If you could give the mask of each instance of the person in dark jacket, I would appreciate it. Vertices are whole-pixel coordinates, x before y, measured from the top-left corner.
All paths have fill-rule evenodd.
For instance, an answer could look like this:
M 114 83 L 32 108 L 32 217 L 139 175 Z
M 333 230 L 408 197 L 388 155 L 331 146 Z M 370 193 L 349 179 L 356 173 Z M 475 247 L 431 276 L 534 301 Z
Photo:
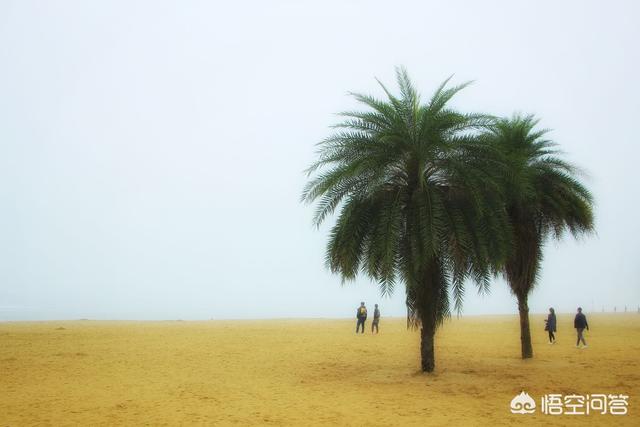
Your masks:
M 556 339 L 554 334 L 556 331 L 556 323 L 557 325 L 555 312 L 553 308 L 549 308 L 549 313 L 548 317 L 545 321 L 546 323 L 545 330 L 548 331 L 549 339 L 549 344 L 554 344 Z
M 364 302 L 361 302 L 361 303 L 360 307 L 358 307 L 356 316 L 357 320 L 356 334 L 357 333 L 358 333 L 360 327 L 362 327 L 362 333 L 364 333 L 365 323 L 367 316 L 367 310 Z
M 378 307 L 378 304 L 375 304 L 374 317 L 373 316 L 372 328 L 371 330 L 373 334 L 374 329 L 375 327 L 376 335 L 379 331 L 379 330 L 380 311 Z
M 578 306 L 578 312 L 575 317 L 574 322 L 574 327 L 577 331 L 577 340 L 576 347 L 579 347 L 581 340 L 585 349 L 587 345 L 583 335 L 583 332 L 585 328 L 589 331 L 589 326 L 586 317 L 582 312 L 582 308 Z

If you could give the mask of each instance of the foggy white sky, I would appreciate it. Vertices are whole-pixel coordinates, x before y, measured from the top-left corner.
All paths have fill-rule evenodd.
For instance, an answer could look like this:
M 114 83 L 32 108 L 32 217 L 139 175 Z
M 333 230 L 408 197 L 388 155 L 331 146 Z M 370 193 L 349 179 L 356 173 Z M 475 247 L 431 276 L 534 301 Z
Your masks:
M 214 2 L 72 1 L 42 2 L 0 0 L 0 320 L 77 318 L 138 319 L 353 316 L 359 300 L 380 304 L 384 315 L 405 315 L 402 287 L 389 299 L 380 299 L 376 286 L 364 278 L 345 287 L 323 267 L 323 258 L 328 226 L 318 231 L 311 226 L 312 208 L 298 203 L 306 178 L 302 172 L 314 159 L 315 143 L 327 136 L 338 112 L 357 106 L 345 93 L 355 91 L 380 95 L 374 76 L 394 87 L 394 66 L 405 65 L 425 99 L 445 77 L 455 73 L 455 82 L 475 80 L 454 102 L 460 109 L 506 115 L 518 111 L 537 114 L 570 159 L 587 170 L 596 201 L 597 235 L 577 243 L 570 238 L 548 245 L 540 282 L 529 303 L 534 313 L 552 306 L 562 313 L 581 305 L 587 310 L 640 305 L 638 249 L 640 196 L 637 184 L 637 121 L 640 114 L 638 2 L 485 1 L 481 2 L 264 1 Z M 469 286 L 463 313 L 516 313 L 516 304 L 502 281 L 495 281 L 491 296 L 480 297 Z

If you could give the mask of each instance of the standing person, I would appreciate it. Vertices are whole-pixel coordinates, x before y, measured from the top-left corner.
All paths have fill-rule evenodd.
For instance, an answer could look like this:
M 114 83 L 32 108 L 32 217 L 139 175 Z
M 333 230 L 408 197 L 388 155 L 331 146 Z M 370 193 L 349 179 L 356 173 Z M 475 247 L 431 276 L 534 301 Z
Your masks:
M 545 321 L 546 323 L 545 330 L 548 331 L 549 339 L 549 344 L 554 344 L 556 339 L 554 334 L 556 331 L 556 317 L 555 312 L 553 308 L 549 308 L 549 313 L 548 317 Z
M 360 327 L 361 325 L 362 327 L 362 333 L 364 333 L 365 326 L 365 322 L 367 317 L 367 310 L 364 302 L 361 302 L 361 304 L 359 308 L 358 306 L 357 313 L 356 317 L 357 319 L 357 323 L 356 332 L 357 334 Z
M 576 346 L 578 349 L 581 340 L 585 349 L 587 346 L 586 342 L 583 336 L 583 332 L 585 328 L 589 331 L 589 326 L 586 317 L 582 312 L 582 308 L 578 306 L 578 312 L 575 317 L 574 322 L 574 326 L 577 331 L 577 341 Z
M 379 307 L 378 309 L 378 304 L 375 304 L 374 316 L 372 324 L 372 334 L 374 330 L 374 327 L 376 331 L 376 335 L 379 331 L 379 327 L 380 313 Z

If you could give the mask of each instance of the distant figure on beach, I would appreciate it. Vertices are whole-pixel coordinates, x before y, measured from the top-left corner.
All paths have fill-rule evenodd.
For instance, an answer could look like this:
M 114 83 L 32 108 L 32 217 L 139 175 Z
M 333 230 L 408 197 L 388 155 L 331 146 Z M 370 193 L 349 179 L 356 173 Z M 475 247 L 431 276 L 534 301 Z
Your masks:
M 376 333 L 376 335 L 379 331 L 379 330 L 380 311 L 378 307 L 378 304 L 375 304 L 374 317 L 373 319 L 371 332 L 373 333 L 375 327 Z
M 579 348 L 580 341 L 582 341 L 585 349 L 587 344 L 584 338 L 583 333 L 585 327 L 589 331 L 589 326 L 586 317 L 582 312 L 582 308 L 578 306 L 578 312 L 575 317 L 574 322 L 574 327 L 577 331 L 577 340 L 576 347 Z
M 553 308 L 549 308 L 549 313 L 548 317 L 545 321 L 546 325 L 545 326 L 545 330 L 548 331 L 549 340 L 549 344 L 554 344 L 556 339 L 554 334 L 556 331 L 556 317 L 555 312 Z
M 367 310 L 364 302 L 361 302 L 361 304 L 359 308 L 358 306 L 357 313 L 357 322 L 356 333 L 358 333 L 360 327 L 362 327 L 362 333 L 364 333 L 365 326 L 365 322 L 367 318 Z

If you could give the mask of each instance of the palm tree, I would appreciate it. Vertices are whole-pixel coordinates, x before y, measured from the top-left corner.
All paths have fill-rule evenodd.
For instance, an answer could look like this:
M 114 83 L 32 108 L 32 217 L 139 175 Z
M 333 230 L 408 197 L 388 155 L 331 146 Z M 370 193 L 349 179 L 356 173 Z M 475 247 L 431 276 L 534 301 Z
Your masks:
M 539 121 L 532 116 L 515 116 L 510 119 L 499 119 L 483 137 L 500 155 L 502 176 L 507 212 L 510 219 L 512 234 L 512 248 L 502 271 L 517 299 L 520 318 L 522 359 L 533 357 L 528 314 L 528 295 L 535 286 L 543 256 L 543 246 L 548 237 L 560 239 L 565 229 L 576 237 L 593 230 L 593 200 L 591 194 L 577 179 L 579 172 L 576 167 L 560 159 L 555 143 L 545 138 L 547 130 L 534 130 Z
M 434 336 L 436 329 L 450 313 L 450 293 L 459 311 L 464 293 L 464 281 L 471 277 L 481 289 L 486 289 L 508 248 L 508 238 L 502 239 L 508 223 L 498 184 L 492 177 L 493 164 L 486 145 L 478 142 L 477 133 L 494 121 L 486 115 L 461 113 L 448 106 L 450 99 L 468 84 L 447 88 L 448 80 L 441 85 L 426 104 L 422 103 L 405 70 L 397 69 L 400 97 L 394 96 L 379 82 L 386 95 L 385 101 L 359 94 L 352 94 L 356 100 L 368 107 L 367 111 L 341 113 L 345 120 L 335 126 L 335 133 L 319 144 L 318 159 L 307 171 L 309 176 L 314 175 L 304 189 L 302 200 L 308 202 L 318 201 L 313 222 L 318 226 L 339 207 L 340 214 L 331 230 L 326 253 L 326 263 L 332 272 L 341 274 L 343 282 L 354 279 L 359 271 L 378 282 L 382 295 L 391 293 L 398 281 L 405 284 L 408 312 L 408 326 L 421 327 L 421 366 L 423 371 L 434 371 Z

